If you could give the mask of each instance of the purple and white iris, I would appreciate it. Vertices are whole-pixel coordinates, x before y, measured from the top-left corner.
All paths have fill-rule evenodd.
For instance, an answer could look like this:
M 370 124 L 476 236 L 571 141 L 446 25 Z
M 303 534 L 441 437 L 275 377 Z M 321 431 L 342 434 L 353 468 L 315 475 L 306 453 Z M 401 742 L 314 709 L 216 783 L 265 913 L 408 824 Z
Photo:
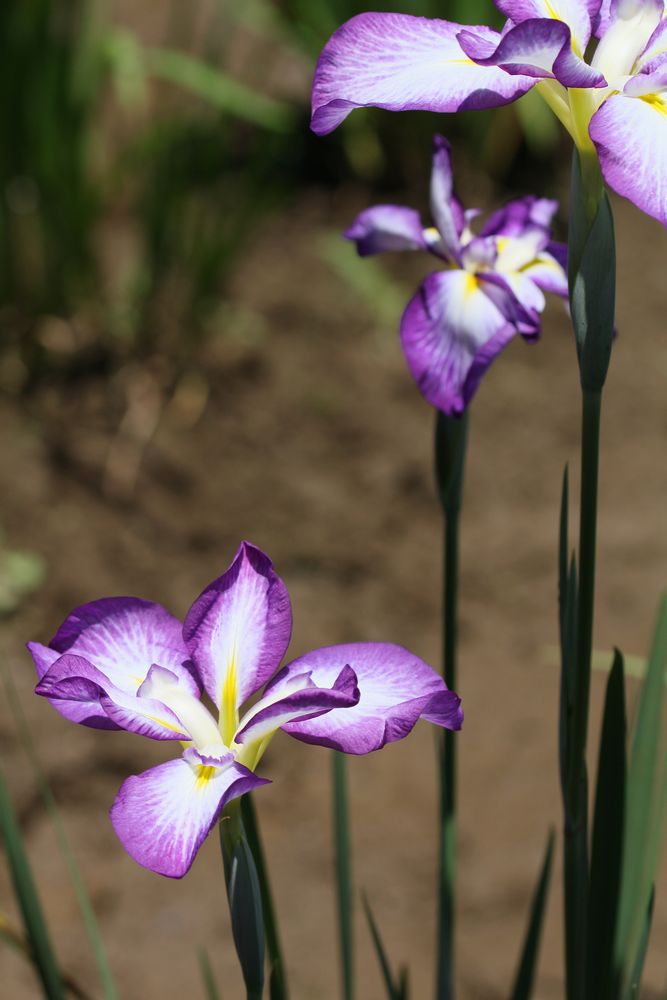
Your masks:
M 196 853 L 228 802 L 267 782 L 254 773 L 269 742 L 279 727 L 297 739 L 354 754 L 364 754 L 407 736 L 420 717 L 448 729 L 460 729 L 463 717 L 458 696 L 419 658 L 399 646 L 382 643 L 360 643 L 321 648 L 295 660 L 275 675 L 289 644 L 292 622 L 290 598 L 267 555 L 244 541 L 228 570 L 205 589 L 190 609 L 183 624 L 159 605 L 132 597 L 105 598 L 82 606 L 70 613 L 49 645 L 28 643 L 40 679 L 36 689 L 67 719 L 93 728 L 134 732 L 158 740 L 182 741 L 180 756 L 123 782 L 111 811 L 112 824 L 125 849 L 141 865 L 167 877 L 182 877 L 189 870 Z M 245 703 L 263 687 L 263 695 L 249 708 Z M 207 697 L 217 714 L 202 700 Z
M 444 21 L 391 13 L 365 13 L 352 18 L 333 35 L 322 52 L 315 74 L 312 99 L 314 132 L 325 135 L 339 125 L 355 107 L 374 106 L 394 111 L 419 110 L 446 112 L 494 107 L 514 101 L 535 86 L 573 137 L 582 154 L 597 154 L 608 185 L 667 226 L 667 23 L 664 0 L 494 0 L 508 20 L 500 33 L 483 26 L 465 26 Z M 589 50 L 594 50 L 589 63 L 584 57 Z
M 517 332 L 532 341 L 540 334 L 540 314 L 545 306 L 545 290 L 567 298 L 566 247 L 551 240 L 550 225 L 557 208 L 557 201 L 528 197 L 513 201 L 491 216 L 476 236 L 470 228 L 479 211 L 465 211 L 453 191 L 451 148 L 443 136 L 435 135 L 431 183 L 431 211 L 435 227 L 424 228 L 418 212 L 401 206 L 379 205 L 362 212 L 344 235 L 355 242 L 360 256 L 395 250 L 425 250 L 439 259 L 444 268 L 428 276 L 407 307 L 401 321 L 401 341 L 409 368 L 426 400 L 450 417 L 461 414 L 474 394 L 485 371 Z

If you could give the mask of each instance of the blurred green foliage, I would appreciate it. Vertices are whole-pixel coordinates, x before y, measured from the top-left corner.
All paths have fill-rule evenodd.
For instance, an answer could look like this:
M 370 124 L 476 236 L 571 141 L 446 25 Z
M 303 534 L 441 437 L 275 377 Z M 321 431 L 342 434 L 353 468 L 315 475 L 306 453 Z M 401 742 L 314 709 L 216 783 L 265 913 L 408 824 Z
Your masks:
M 106 0 L 5 0 L 0 7 L 0 150 L 0 358 L 10 350 L 19 364 L 0 368 L 0 388 L 19 391 L 74 364 L 107 364 L 126 354 L 161 352 L 177 367 L 185 365 L 203 338 L 218 329 L 228 278 L 240 251 L 261 217 L 309 184 L 334 185 L 355 177 L 378 188 L 395 189 L 423 176 L 424 152 L 436 127 L 464 137 L 476 158 L 491 164 L 499 177 L 513 164 L 524 134 L 538 154 L 553 147 L 551 121 L 540 105 L 527 103 L 519 118 L 516 110 L 454 117 L 388 115 L 371 111 L 356 115 L 326 141 L 313 137 L 308 130 L 308 83 L 317 54 L 330 33 L 346 18 L 378 5 L 339 0 L 221 0 L 163 3 L 158 31 L 138 9 L 133 25 L 112 24 Z M 387 0 L 378 7 L 472 22 L 498 23 L 492 0 Z

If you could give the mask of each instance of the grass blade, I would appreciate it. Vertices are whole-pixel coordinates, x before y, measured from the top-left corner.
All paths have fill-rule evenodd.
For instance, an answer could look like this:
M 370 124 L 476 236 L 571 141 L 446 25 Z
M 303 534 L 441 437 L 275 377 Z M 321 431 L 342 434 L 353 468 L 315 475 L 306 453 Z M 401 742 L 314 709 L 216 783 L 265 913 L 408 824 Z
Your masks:
M 653 887 L 650 898 L 639 947 L 628 982 L 628 986 L 624 1000 L 636 1000 L 639 994 L 644 963 L 650 935 L 655 901 L 655 887 Z
M 64 1000 L 64 992 L 62 980 L 52 948 L 49 935 L 27 856 L 24 849 L 21 832 L 19 828 L 5 781 L 4 776 L 0 770 L 0 829 L 4 843 L 15 893 L 20 907 L 34 965 L 42 983 L 46 997 L 50 1000 Z
M 261 841 L 254 803 L 250 794 L 246 794 L 241 799 L 241 810 L 242 822 L 249 845 L 254 858 L 259 882 L 263 913 L 265 934 L 269 963 L 269 988 L 270 1000 L 288 1000 L 288 991 L 285 970 L 276 917 L 264 852 Z
M 353 901 L 347 784 L 346 759 L 344 754 L 334 751 L 332 760 L 333 776 L 333 803 L 334 825 L 335 864 L 342 981 L 342 993 L 344 1000 L 353 1000 L 354 995 L 353 940 Z
M 287 105 L 260 94 L 198 58 L 181 51 L 164 48 L 156 48 L 145 53 L 149 72 L 194 94 L 220 110 L 253 124 L 272 131 L 281 132 L 288 130 L 293 118 L 292 109 Z
M 54 796 L 38 757 L 18 694 L 10 674 L 6 671 L 4 680 L 8 699 L 23 748 L 31 764 L 37 784 L 54 828 L 57 840 L 67 868 L 68 874 L 77 902 L 86 933 L 93 953 L 103 994 L 104 1000 L 117 1000 L 118 997 L 99 926 L 83 878 L 72 849 Z
M 206 950 L 202 948 L 199 953 L 199 960 L 200 970 L 205 992 L 206 1000 L 221 1000 L 221 995 L 218 988 L 210 961 Z
M 607 684 L 600 743 L 593 831 L 592 836 L 589 897 L 588 958 L 587 965 L 588 987 L 587 996 L 592 1000 L 613 1000 L 613 949 L 617 918 L 622 867 L 626 784 L 626 720 L 623 657 L 617 649 Z
M 661 602 L 646 676 L 641 692 L 628 772 L 623 864 L 618 923 L 614 955 L 616 976 L 621 985 L 621 995 L 625 995 L 641 944 L 659 859 L 667 794 L 667 759 L 664 722 L 665 690 L 663 680 L 667 656 L 667 595 Z
M 362 897 L 364 909 L 371 934 L 376 954 L 387 994 L 388 1000 L 400 1000 L 403 993 L 402 985 L 401 981 L 397 986 L 394 982 L 386 951 L 383 944 L 380 933 L 375 920 L 367 897 L 364 892 Z
M 532 993 L 540 941 L 553 860 L 555 837 L 553 830 L 549 834 L 545 855 L 540 874 L 533 898 L 532 907 L 521 957 L 514 986 L 511 995 L 512 1000 L 529 1000 Z

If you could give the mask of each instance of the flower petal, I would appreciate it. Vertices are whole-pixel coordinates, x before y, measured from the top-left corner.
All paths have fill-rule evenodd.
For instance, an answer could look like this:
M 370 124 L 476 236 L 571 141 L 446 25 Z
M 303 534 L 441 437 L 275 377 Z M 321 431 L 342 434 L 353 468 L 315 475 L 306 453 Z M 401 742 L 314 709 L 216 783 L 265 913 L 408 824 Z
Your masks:
M 463 207 L 453 192 L 453 173 L 451 145 L 442 135 L 436 134 L 433 138 L 433 160 L 430 189 L 430 204 L 432 216 L 442 241 L 445 252 L 454 262 L 460 262 L 460 237 L 465 225 L 465 217 Z
M 423 226 L 418 212 L 412 209 L 391 205 L 378 205 L 363 211 L 346 231 L 344 237 L 355 242 L 359 255 L 363 257 L 386 251 L 427 250 L 427 245 L 423 233 Z
M 152 664 L 156 663 L 174 672 L 193 693 L 199 694 L 199 687 L 193 675 L 186 647 L 183 641 L 181 622 L 159 605 L 133 597 L 116 597 L 101 599 L 78 607 L 66 619 L 49 645 L 60 654 L 69 653 L 83 657 L 96 666 L 115 686 L 134 695 L 145 678 Z
M 295 690 L 284 693 L 284 686 L 276 693 L 270 687 L 262 699 L 255 705 L 241 722 L 240 728 L 235 737 L 236 742 L 242 744 L 263 739 L 288 723 L 302 721 L 316 717 L 337 708 L 349 708 L 357 704 L 360 697 L 356 674 L 349 666 L 345 665 L 331 687 L 321 687 L 312 682 L 309 673 L 305 675 L 300 686 Z
M 368 753 L 407 735 L 421 716 L 429 716 L 434 723 L 454 729 L 460 728 L 462 721 L 459 697 L 453 692 L 447 691 L 442 678 L 418 657 L 399 646 L 383 643 L 359 643 L 322 648 L 300 657 L 282 671 L 270 690 L 278 693 L 294 674 L 310 671 L 314 682 L 322 687 L 332 685 L 340 675 L 342 665 L 348 665 L 357 676 L 360 695 L 358 704 L 343 711 L 333 711 L 312 719 L 284 724 L 284 730 L 304 742 L 318 744 L 354 754 Z
M 495 0 L 495 4 L 503 14 L 516 24 L 529 19 L 539 18 L 560 20 L 569 26 L 574 40 L 583 55 L 591 35 L 593 19 L 597 17 L 600 6 L 600 0 Z
M 182 878 L 191 866 L 198 850 L 227 803 L 233 799 L 267 782 L 238 764 L 220 768 L 209 765 L 194 763 L 178 758 L 127 779 L 121 787 L 110 813 L 113 827 L 124 848 L 137 863 L 159 874 L 174 878 Z
M 566 87 L 581 88 L 606 87 L 606 80 L 600 72 L 593 69 L 573 51 L 571 30 L 564 22 L 553 19 L 531 19 L 524 21 L 512 28 L 503 35 L 495 49 L 491 51 L 487 43 L 478 39 L 470 31 L 463 31 L 457 36 L 462 49 L 478 66 L 499 67 L 509 74 L 540 78 L 556 78 Z
M 652 100 L 650 95 L 634 98 L 622 95 L 615 95 L 606 100 L 593 117 L 589 129 L 591 137 L 597 148 L 603 175 L 609 186 L 619 194 L 627 198 L 647 214 L 667 225 L 667 103 L 658 95 Z
M 530 89 L 534 81 L 520 78 L 511 79 L 499 69 L 481 69 L 468 59 L 458 44 L 457 35 L 462 26 L 443 21 L 392 13 L 362 13 L 346 22 L 329 40 L 318 61 L 312 91 L 312 129 L 321 136 L 334 130 L 355 108 L 373 106 L 395 111 L 408 110 L 451 112 L 495 107 L 512 101 Z M 500 36 L 489 28 L 479 27 L 474 29 L 479 36 L 495 44 Z
M 274 570 L 270 559 L 256 547 L 247 542 L 243 542 L 228 570 L 204 590 L 189 611 L 184 625 L 183 634 L 192 659 L 207 692 L 216 705 L 235 710 L 252 694 L 265 684 L 278 667 L 289 645 L 292 623 L 291 606 L 287 589 Z
M 538 286 L 542 291 L 555 294 L 567 300 L 568 296 L 567 261 L 567 249 L 564 245 L 551 243 L 547 249 L 536 257 L 535 261 L 524 269 L 523 274 Z
M 426 278 L 419 291 L 408 305 L 401 322 L 401 342 L 410 371 L 426 400 L 448 415 L 460 415 L 472 396 L 482 374 L 515 333 L 516 329 L 482 290 L 478 279 L 464 271 L 450 271 L 433 274 Z
M 539 226 L 548 231 L 558 207 L 558 202 L 552 199 L 538 198 L 534 196 L 527 196 L 510 202 L 492 214 L 486 222 L 481 232 L 482 236 L 496 235 L 505 236 L 522 236 L 528 230 L 533 230 Z
M 596 34 L 601 39 L 591 63 L 604 74 L 611 85 L 615 85 L 620 77 L 630 74 L 636 61 L 650 43 L 651 37 L 659 25 L 664 13 L 664 0 L 603 0 L 597 21 Z
M 45 697 L 69 720 L 94 728 L 119 728 L 158 740 L 189 739 L 189 735 L 173 712 L 159 701 L 130 694 L 115 686 L 105 675 L 86 659 L 74 654 L 63 654 L 42 677 L 36 688 L 36 693 Z

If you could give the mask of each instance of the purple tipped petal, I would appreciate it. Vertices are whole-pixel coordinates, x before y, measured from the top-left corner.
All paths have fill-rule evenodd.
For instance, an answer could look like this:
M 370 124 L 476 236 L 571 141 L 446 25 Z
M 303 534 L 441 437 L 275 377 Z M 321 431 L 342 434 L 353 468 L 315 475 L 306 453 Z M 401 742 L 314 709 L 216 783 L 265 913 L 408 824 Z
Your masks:
M 313 681 L 323 687 L 333 684 L 340 673 L 342 665 L 347 665 L 356 673 L 360 694 L 359 703 L 342 711 L 333 711 L 313 719 L 285 724 L 285 731 L 301 740 L 355 754 L 368 753 L 407 735 L 422 715 L 427 712 L 436 724 L 454 728 L 460 728 L 461 718 L 457 710 L 459 699 L 454 693 L 447 692 L 442 678 L 420 659 L 401 647 L 382 643 L 359 643 L 318 649 L 296 660 L 282 671 L 271 690 L 277 694 L 293 675 L 311 672 Z
M 267 782 L 236 763 L 222 769 L 178 758 L 127 779 L 121 787 L 110 814 L 114 829 L 125 850 L 139 864 L 159 874 L 174 878 L 182 878 L 191 866 L 198 850 L 228 802 Z
M 533 263 L 526 267 L 523 273 L 544 292 L 553 293 L 567 300 L 568 296 L 567 261 L 567 250 L 566 245 L 551 243 L 546 251 L 539 254 Z
M 445 252 L 453 261 L 459 262 L 460 254 L 460 237 L 465 225 L 465 217 L 463 207 L 453 193 L 453 173 L 451 147 L 448 141 L 441 135 L 435 135 L 433 141 L 433 161 L 430 190 L 430 204 L 433 220 L 440 235 Z
M 395 111 L 418 110 L 449 112 L 495 107 L 513 101 L 531 88 L 533 80 L 508 77 L 502 70 L 482 68 L 473 64 L 460 47 L 456 38 L 461 26 L 444 21 L 399 14 L 365 13 L 353 18 L 336 31 L 323 50 L 316 69 L 312 95 L 312 129 L 320 135 L 331 133 L 355 108 L 373 106 Z M 497 42 L 498 34 L 485 27 L 474 28 L 477 36 Z
M 72 654 L 63 654 L 43 676 L 36 688 L 36 693 L 45 697 L 69 720 L 95 728 L 122 729 L 158 740 L 189 739 L 188 735 L 173 712 L 159 701 L 134 696 L 118 688 L 98 669 L 83 657 Z
M 656 69 L 667 60 L 667 19 L 661 21 L 651 37 L 639 61 L 638 67 L 639 71 L 650 72 Z
M 193 676 L 187 650 L 183 642 L 181 622 L 159 605 L 132 597 L 103 598 L 81 606 L 69 615 L 49 645 L 60 654 L 69 653 L 83 657 L 93 664 L 119 689 L 134 694 L 145 678 L 152 664 L 157 663 L 173 671 L 194 694 L 199 694 L 199 688 Z
M 427 277 L 417 294 L 408 305 L 401 322 L 401 342 L 410 371 L 426 400 L 448 415 L 460 415 L 471 398 L 483 373 L 516 332 L 515 328 L 482 290 L 476 277 L 463 271 L 439 272 Z
M 107 714 L 101 702 L 108 684 L 108 679 L 83 658 L 73 655 L 61 656 L 53 651 L 55 658 L 50 666 L 45 669 L 47 658 L 43 652 L 47 647 L 36 648 L 39 644 L 33 643 L 28 645 L 36 663 L 40 680 L 35 690 L 37 694 L 46 697 L 54 708 L 65 718 L 72 722 L 96 729 L 117 730 L 121 728 Z
M 471 32 L 463 31 L 458 36 L 463 51 L 480 66 L 499 67 L 509 74 L 540 78 L 556 78 L 566 87 L 580 88 L 601 87 L 606 85 L 605 78 L 576 55 L 572 49 L 570 28 L 563 22 L 553 19 L 534 19 L 524 21 L 504 34 L 494 51 L 490 53 L 488 45 L 478 40 Z
M 289 645 L 292 623 L 291 606 L 287 589 L 274 570 L 270 559 L 255 546 L 245 541 L 240 547 L 229 569 L 206 588 L 187 613 L 183 634 L 192 659 L 208 694 L 217 706 L 222 705 L 225 684 L 228 698 L 233 687 L 236 707 L 240 705 L 252 694 L 265 684 L 278 667 Z
M 555 18 L 566 23 L 570 27 L 573 38 L 583 54 L 591 35 L 593 21 L 597 17 L 600 6 L 600 0 L 495 0 L 495 4 L 503 14 L 516 24 L 526 20 L 539 18 L 544 19 Z
M 261 739 L 288 723 L 305 721 L 319 716 L 334 709 L 352 707 L 358 703 L 360 696 L 355 671 L 345 665 L 331 687 L 318 687 L 307 674 L 301 679 L 297 674 L 293 679 L 300 685 L 297 689 L 281 696 L 270 689 L 247 715 L 235 737 L 235 741 L 241 744 Z M 285 691 L 284 685 L 278 690 Z
M 434 695 L 427 704 L 421 715 L 422 719 L 438 726 L 455 731 L 460 730 L 463 724 L 464 716 L 459 697 L 453 691 L 445 690 Z
M 423 233 L 423 226 L 418 212 L 413 209 L 390 205 L 378 205 L 362 212 L 344 234 L 346 238 L 355 242 L 360 256 L 366 256 L 386 251 L 426 250 L 427 246 Z
M 618 95 L 610 97 L 594 115 L 589 130 L 597 149 L 604 178 L 611 188 L 631 201 L 644 212 L 667 225 L 667 95 L 663 98 L 656 94 L 652 100 L 649 94 L 641 99 Z
M 483 227 L 481 235 L 521 236 L 528 230 L 532 230 L 538 227 L 548 230 L 558 209 L 558 202 L 554 200 L 528 196 L 510 202 L 491 215 Z

